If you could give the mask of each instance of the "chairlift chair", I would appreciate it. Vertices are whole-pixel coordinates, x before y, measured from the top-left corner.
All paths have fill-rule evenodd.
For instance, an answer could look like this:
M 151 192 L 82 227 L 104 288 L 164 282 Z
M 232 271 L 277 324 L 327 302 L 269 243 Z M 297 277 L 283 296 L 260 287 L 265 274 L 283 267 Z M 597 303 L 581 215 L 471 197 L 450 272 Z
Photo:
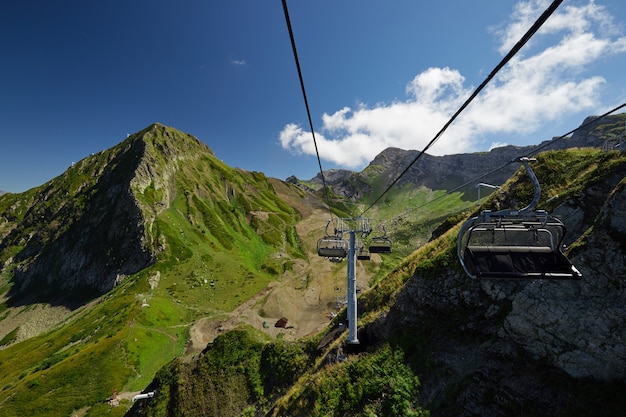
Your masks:
M 329 235 L 328 231 L 328 227 L 332 220 L 329 220 L 326 226 L 326 235 L 317 241 L 317 250 L 319 256 L 331 258 L 345 258 L 347 255 L 349 243 L 341 237 L 341 231 L 335 228 L 335 235 Z
M 357 259 L 360 260 L 369 260 L 371 259 L 370 252 L 369 250 L 363 247 L 360 247 L 357 254 Z
M 582 275 L 571 263 L 563 253 L 563 240 L 566 230 L 564 224 L 557 218 L 548 214 L 542 210 L 533 211 L 540 197 L 540 189 L 539 182 L 528 164 L 529 158 L 521 158 L 522 162 L 535 186 L 535 196 L 530 205 L 521 210 L 484 211 L 478 216 L 470 219 L 464 223 L 459 231 L 457 252 L 461 265 L 469 277 L 481 279 L 497 278 L 508 279 L 554 279 L 573 280 L 581 279 Z
M 383 236 L 374 237 L 370 240 L 369 245 L 369 249 L 370 253 L 382 253 L 384 254 L 392 252 L 392 240 L 386 236 L 386 230 L 383 224 Z
M 390 238 L 383 236 L 379 237 L 375 237 L 370 240 L 369 247 L 369 253 L 382 253 L 384 254 L 392 252 L 392 242 Z
M 323 257 L 336 258 L 344 258 L 347 256 L 348 246 L 348 242 L 345 240 L 337 236 L 326 236 L 323 238 L 319 239 L 317 243 L 317 247 L 318 255 Z

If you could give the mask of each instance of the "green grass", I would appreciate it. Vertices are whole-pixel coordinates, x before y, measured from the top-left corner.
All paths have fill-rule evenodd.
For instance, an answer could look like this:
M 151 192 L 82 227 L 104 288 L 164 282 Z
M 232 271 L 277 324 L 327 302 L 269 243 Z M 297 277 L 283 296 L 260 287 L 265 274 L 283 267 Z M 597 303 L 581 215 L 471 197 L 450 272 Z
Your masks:
M 122 345 L 125 356 L 126 366 L 136 371 L 135 375 L 131 376 L 129 380 L 120 387 L 127 391 L 139 391 L 145 388 L 150 382 L 155 374 L 166 362 L 164 358 L 170 359 L 180 356 L 184 353 L 184 344 L 178 343 L 186 333 L 183 331 L 178 333 L 171 334 L 164 330 L 160 330 L 155 328 L 147 328 L 135 325 L 128 332 Z
M 14 342 L 17 338 L 17 334 L 19 330 L 19 327 L 17 327 L 11 331 L 4 336 L 0 341 L 0 346 L 3 346 L 8 345 Z
M 91 307 L 75 314 L 65 326 L 11 346 L 17 331 L 8 334 L 3 341 L 9 346 L 0 352 L 0 393 L 5 400 L 0 406 L 0 415 L 43 416 L 69 415 L 76 410 L 86 409 L 89 415 L 114 415 L 99 403 L 114 391 L 144 389 L 162 366 L 184 353 L 190 324 L 201 317 L 218 316 L 235 308 L 261 290 L 284 270 L 283 262 L 271 257 L 277 250 L 302 257 L 298 239 L 292 236 L 298 216 L 295 211 L 277 198 L 265 175 L 233 170 L 209 154 L 179 165 L 180 175 L 176 176 L 174 186 L 152 181 L 137 196 L 154 220 L 147 234 L 154 249 L 158 252 L 156 264 L 130 277 Z M 90 176 L 88 163 L 84 161 L 59 179 L 66 193 L 75 193 Z M 0 203 L 13 205 L 16 220 L 21 220 L 26 213 L 16 201 L 5 197 Z M 250 209 L 268 212 L 268 220 L 251 222 L 247 216 Z M 156 165 L 169 163 L 158 152 L 147 155 Z M 164 211 L 162 203 L 166 186 L 173 198 Z M 101 164 L 114 158 L 115 152 L 96 155 Z M 1 255 L 15 254 L 19 247 L 13 244 Z M 153 146 L 164 148 L 168 143 L 157 138 Z M 51 209 L 62 200 L 45 203 Z M 80 208 L 82 203 L 78 200 L 73 207 Z M 159 281 L 147 282 L 157 276 Z
M 173 414 L 191 416 L 210 415 L 255 415 L 252 411 L 263 412 L 269 411 L 274 399 L 285 391 L 312 364 L 311 358 L 300 343 L 289 343 L 279 340 L 269 341 L 264 334 L 248 326 L 243 325 L 216 338 L 212 345 L 194 360 L 175 360 L 157 373 L 155 380 L 161 395 L 146 405 L 146 416 Z
M 183 353 L 188 336 L 187 320 L 191 315 L 187 310 L 166 300 L 150 299 L 150 307 L 144 307 L 135 290 L 145 290 L 145 285 L 129 281 L 67 325 L 54 331 L 11 346 L 0 351 L 0 386 L 5 387 L 1 393 L 2 397 L 10 399 L 0 406 L 0 411 L 3 415 L 12 416 L 32 415 L 67 416 L 74 410 L 89 407 L 106 398 L 115 390 L 141 390 L 151 381 L 154 374 L 165 364 Z M 19 352 L 30 352 L 26 356 Z
M 428 412 L 424 411 L 416 401 L 419 385 L 419 379 L 406 364 L 402 351 L 385 344 L 372 352 L 355 357 L 351 357 L 345 362 L 325 368 L 307 378 L 305 382 L 292 392 L 288 400 L 280 405 L 276 415 L 312 416 L 345 415 L 355 415 L 357 409 L 360 415 L 375 416 L 427 416 Z

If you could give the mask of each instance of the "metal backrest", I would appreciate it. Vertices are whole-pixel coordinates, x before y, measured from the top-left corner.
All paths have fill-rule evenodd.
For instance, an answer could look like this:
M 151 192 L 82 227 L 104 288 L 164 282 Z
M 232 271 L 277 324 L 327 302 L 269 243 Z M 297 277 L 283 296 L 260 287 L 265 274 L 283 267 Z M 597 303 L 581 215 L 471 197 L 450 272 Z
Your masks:
M 370 253 L 392 253 L 392 240 L 386 237 L 376 237 L 372 238 L 369 244 L 369 249 Z
M 318 240 L 317 245 L 318 255 L 320 256 L 332 258 L 343 258 L 347 256 L 348 247 L 348 243 L 347 241 L 335 236 L 327 236 Z

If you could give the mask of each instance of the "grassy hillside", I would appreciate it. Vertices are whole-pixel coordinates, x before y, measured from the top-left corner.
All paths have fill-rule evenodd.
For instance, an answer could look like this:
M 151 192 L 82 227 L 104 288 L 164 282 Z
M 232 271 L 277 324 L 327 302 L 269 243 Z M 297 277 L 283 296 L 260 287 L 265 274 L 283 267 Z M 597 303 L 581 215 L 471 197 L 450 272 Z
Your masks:
M 220 317 L 250 298 L 291 268 L 295 260 L 305 258 L 295 228 L 300 214 L 277 196 L 270 181 L 262 174 L 233 169 L 220 162 L 208 148 L 194 138 L 162 125 L 153 125 L 110 150 L 87 158 L 47 184 L 23 194 L 7 194 L 0 197 L 3 218 L 1 259 L 6 265 L 2 272 L 4 298 L 0 358 L 0 414 L 7 416 L 67 416 L 80 411 L 81 415 L 122 415 L 127 406 L 112 408 L 106 402 L 114 391 L 132 393 L 145 388 L 160 367 L 186 352 L 190 326 L 199 318 Z M 22 256 L 29 245 L 21 243 L 32 230 L 38 230 L 44 243 L 52 247 L 73 219 L 82 217 L 81 207 L 88 207 L 102 177 L 98 177 L 113 160 L 124 161 L 132 150 L 134 163 L 126 166 L 132 171 L 116 170 L 118 182 L 109 181 L 106 187 L 126 187 L 132 191 L 143 214 L 144 232 L 139 237 L 154 257 L 152 264 L 131 275 L 123 276 L 120 284 L 105 295 L 69 305 L 62 298 L 56 303 L 40 302 L 13 306 L 8 294 L 17 265 L 11 261 Z M 131 238 L 136 229 L 129 227 L 121 232 Z M 104 258 L 113 255 L 105 249 L 96 255 Z M 136 142 L 141 142 L 145 150 L 137 153 Z M 54 214 L 38 221 L 42 212 Z M 33 330 L 41 316 L 47 318 Z

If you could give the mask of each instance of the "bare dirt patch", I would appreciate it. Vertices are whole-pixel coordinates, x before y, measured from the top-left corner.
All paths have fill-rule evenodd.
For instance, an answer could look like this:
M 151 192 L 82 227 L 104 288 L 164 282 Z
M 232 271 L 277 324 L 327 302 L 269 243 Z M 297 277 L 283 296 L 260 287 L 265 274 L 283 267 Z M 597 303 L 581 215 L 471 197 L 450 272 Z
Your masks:
M 316 243 L 324 234 L 324 230 L 330 212 L 321 205 L 303 204 L 301 198 L 284 194 L 284 184 L 277 187 L 277 192 L 299 210 L 302 217 L 296 228 L 308 257 L 308 260 L 297 260 L 291 270 L 282 275 L 279 280 L 270 284 L 262 291 L 241 305 L 226 317 L 218 318 L 203 318 L 194 323 L 190 330 L 190 341 L 188 353 L 200 351 L 222 333 L 233 328 L 239 324 L 245 323 L 263 331 L 274 338 L 281 334 L 285 340 L 296 340 L 323 330 L 329 323 L 333 315 L 345 306 L 347 279 L 346 261 L 335 263 L 317 255 Z M 357 286 L 364 291 L 368 289 L 369 277 L 361 261 L 357 261 Z M 275 322 L 284 317 L 288 319 L 287 328 L 275 327 Z M 375 254 L 369 262 L 380 263 L 380 257 Z

